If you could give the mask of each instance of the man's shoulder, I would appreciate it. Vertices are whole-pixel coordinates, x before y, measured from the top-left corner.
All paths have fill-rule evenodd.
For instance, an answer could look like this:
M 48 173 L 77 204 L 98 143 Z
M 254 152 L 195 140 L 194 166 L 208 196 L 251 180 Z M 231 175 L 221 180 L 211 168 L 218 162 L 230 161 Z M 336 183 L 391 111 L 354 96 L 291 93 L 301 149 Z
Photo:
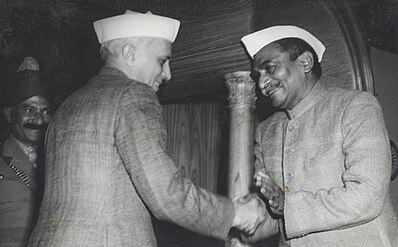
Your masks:
M 11 169 L 9 167 L 7 161 L 2 158 L 4 157 L 0 157 L 0 179 L 8 178 L 10 176 L 14 176 L 14 174 L 13 174 Z
M 102 105 L 101 109 L 109 109 L 113 107 L 126 106 L 130 106 L 133 104 L 142 104 L 153 103 L 158 104 L 158 99 L 155 91 L 151 87 L 147 85 L 120 75 L 106 75 L 100 74 L 91 78 L 86 85 L 76 91 L 62 103 L 60 108 L 67 112 L 71 112 L 71 109 L 80 108 L 84 105 L 84 109 L 92 109 L 92 107 L 98 108 L 98 106 Z
M 324 90 L 325 93 L 322 96 L 320 104 L 317 105 L 322 108 L 328 105 L 332 105 L 334 107 L 338 106 L 342 109 L 353 102 L 372 102 L 377 103 L 377 100 L 374 95 L 369 92 L 351 89 L 348 89 L 336 87 L 325 87 Z
M 345 105 L 360 103 L 373 104 L 379 104 L 377 99 L 376 98 L 372 93 L 365 91 L 355 90 L 351 90 L 340 88 L 335 87 L 331 87 L 326 89 L 328 93 L 324 99 L 324 100 L 335 101 L 340 102 Z
M 96 105 L 101 104 L 106 104 L 110 105 L 118 100 L 126 89 L 129 87 L 129 82 L 126 78 L 119 76 L 99 75 L 95 75 L 82 87 L 78 89 L 74 92 L 68 97 L 62 103 L 59 108 L 66 107 L 64 108 L 70 109 L 73 107 L 80 107 L 82 103 L 87 107 L 87 103 L 95 102 Z
M 324 87 L 324 92 L 325 90 L 326 94 L 324 99 L 331 98 L 342 98 L 351 97 L 356 94 L 359 93 L 360 93 L 360 91 L 348 89 L 337 87 Z
M 90 79 L 87 85 L 87 90 L 93 90 L 97 89 L 117 92 L 121 94 L 127 94 L 135 97 L 141 97 L 145 98 L 152 95 L 157 95 L 154 91 L 149 85 L 130 79 L 125 76 L 122 76 L 118 74 L 115 75 L 99 74 Z
M 131 80 L 129 84 L 124 89 L 124 91 L 122 95 L 123 102 L 131 102 L 140 104 L 144 104 L 153 103 L 158 104 L 158 98 L 156 93 L 151 87 L 146 84 L 137 81 Z
M 8 164 L 11 162 L 12 158 L 12 157 L 5 156 L 3 151 L 4 149 L 4 141 L 1 141 L 0 144 L 0 172 L 3 172 L 5 170 L 9 171 L 8 166 Z

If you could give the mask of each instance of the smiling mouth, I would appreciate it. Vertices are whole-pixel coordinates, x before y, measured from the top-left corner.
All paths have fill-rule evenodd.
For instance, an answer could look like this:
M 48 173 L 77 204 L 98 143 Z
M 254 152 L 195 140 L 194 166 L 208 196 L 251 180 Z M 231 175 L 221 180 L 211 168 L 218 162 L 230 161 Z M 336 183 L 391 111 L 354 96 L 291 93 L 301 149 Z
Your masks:
M 26 123 L 22 126 L 26 129 L 33 131 L 38 130 L 36 131 L 40 131 L 44 130 L 45 131 L 47 127 L 45 124 L 37 125 L 39 124 L 27 123 Z
M 265 96 L 269 97 L 277 91 L 282 87 L 282 83 L 280 81 L 275 84 L 271 82 L 265 85 L 263 89 L 264 91 L 265 89 Z

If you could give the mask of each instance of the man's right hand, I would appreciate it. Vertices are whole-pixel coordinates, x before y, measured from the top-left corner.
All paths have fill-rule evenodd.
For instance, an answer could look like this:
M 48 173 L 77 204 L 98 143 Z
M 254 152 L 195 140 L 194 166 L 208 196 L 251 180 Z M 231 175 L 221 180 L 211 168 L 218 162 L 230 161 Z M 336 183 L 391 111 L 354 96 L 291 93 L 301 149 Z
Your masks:
M 285 196 L 283 191 L 267 174 L 262 171 L 258 171 L 255 175 L 255 182 L 256 186 L 260 187 L 260 191 L 267 199 L 270 206 L 271 211 L 275 214 L 281 216 L 279 215 L 283 215 L 284 209 L 284 204 Z
M 235 218 L 234 216 L 232 227 L 235 227 L 245 233 L 249 235 L 253 235 L 259 224 L 263 222 L 265 218 L 266 207 L 264 203 L 257 195 L 253 194 L 249 194 L 234 201 L 235 211 Z

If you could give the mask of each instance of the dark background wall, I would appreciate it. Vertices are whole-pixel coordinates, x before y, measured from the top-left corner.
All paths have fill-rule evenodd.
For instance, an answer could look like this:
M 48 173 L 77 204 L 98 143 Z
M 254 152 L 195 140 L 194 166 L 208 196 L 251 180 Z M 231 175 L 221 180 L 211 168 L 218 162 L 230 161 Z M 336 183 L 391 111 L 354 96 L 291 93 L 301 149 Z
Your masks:
M 375 90 L 376 96 L 382 106 L 385 120 L 390 137 L 395 143 L 398 143 L 398 99 L 397 95 L 398 91 L 398 55 L 390 52 L 372 47 L 370 51 L 373 72 L 375 83 Z M 396 179 L 391 184 L 391 192 L 394 206 L 398 211 L 398 180 Z
M 98 46 L 92 24 L 94 20 L 122 13 L 128 8 L 134 10 L 144 12 L 148 10 L 180 19 L 182 23 L 181 30 L 174 47 L 174 56 L 171 64 L 174 74 L 173 80 L 162 88 L 160 95 L 165 103 L 177 99 L 212 98 L 224 89 L 219 77 L 221 73 L 249 67 L 247 59 L 239 43 L 240 37 L 250 31 L 253 11 L 259 3 L 272 12 L 273 8 L 267 7 L 289 5 L 290 0 L 268 0 L 264 1 L 246 0 L 223 1 L 219 0 L 147 0 L 88 0 L 84 1 L 74 0 L 2 0 L 0 4 L 0 73 L 2 80 L 15 71 L 23 57 L 27 55 L 37 56 L 45 74 L 56 76 L 55 82 L 64 90 L 59 90 L 60 99 L 84 83 L 92 75 L 97 72 L 101 64 L 98 54 Z M 352 8 L 367 45 L 398 54 L 398 0 L 348 0 L 347 2 Z M 315 1 L 298 1 L 301 5 L 310 7 Z M 295 15 L 305 17 L 308 13 L 298 14 L 293 12 L 287 15 Z M 334 1 L 322 0 L 326 3 Z

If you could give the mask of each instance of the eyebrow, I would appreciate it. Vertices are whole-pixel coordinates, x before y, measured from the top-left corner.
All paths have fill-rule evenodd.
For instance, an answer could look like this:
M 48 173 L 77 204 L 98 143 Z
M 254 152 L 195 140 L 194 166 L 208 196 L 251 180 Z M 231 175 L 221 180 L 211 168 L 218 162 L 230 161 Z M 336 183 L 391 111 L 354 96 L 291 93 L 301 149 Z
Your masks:
M 23 103 L 18 107 L 24 108 L 29 107 L 31 108 L 43 110 L 44 109 L 51 109 L 51 106 L 41 106 L 35 105 L 24 103 Z
M 34 105 L 33 105 L 25 103 L 22 103 L 18 106 L 23 107 L 27 107 L 38 108 Z
M 255 66 L 260 68 L 263 67 L 267 65 L 271 62 L 271 60 L 267 60 L 263 61 L 259 60 L 257 64 L 259 65 Z

